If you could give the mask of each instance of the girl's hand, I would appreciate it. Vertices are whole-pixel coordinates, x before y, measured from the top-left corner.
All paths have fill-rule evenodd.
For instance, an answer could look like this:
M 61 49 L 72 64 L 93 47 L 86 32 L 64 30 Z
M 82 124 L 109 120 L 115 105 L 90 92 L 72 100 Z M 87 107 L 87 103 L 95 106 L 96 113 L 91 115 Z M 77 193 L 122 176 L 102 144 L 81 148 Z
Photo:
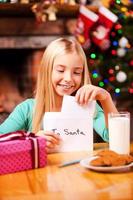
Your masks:
M 97 100 L 102 101 L 106 100 L 109 95 L 109 94 L 105 89 L 89 84 L 87 85 L 85 85 L 78 89 L 78 90 L 75 96 L 76 100 L 80 105 L 84 105 L 88 103 L 88 101 Z
M 52 152 L 52 148 L 53 149 L 57 146 L 55 145 L 59 145 L 60 144 L 60 140 L 61 140 L 59 136 L 53 132 L 51 131 L 46 131 L 40 130 L 39 133 L 38 131 L 36 135 L 39 136 L 41 136 L 45 138 L 46 140 L 46 149 L 47 153 L 48 153 Z

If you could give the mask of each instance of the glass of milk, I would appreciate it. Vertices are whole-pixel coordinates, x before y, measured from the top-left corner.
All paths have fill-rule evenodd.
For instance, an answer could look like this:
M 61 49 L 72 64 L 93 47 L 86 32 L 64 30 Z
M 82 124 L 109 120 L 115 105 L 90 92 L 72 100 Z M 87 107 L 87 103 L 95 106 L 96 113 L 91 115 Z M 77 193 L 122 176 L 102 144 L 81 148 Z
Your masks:
M 109 136 L 109 149 L 114 151 L 120 154 L 129 154 L 130 152 L 130 113 L 125 111 L 124 112 L 120 112 L 116 114 L 117 113 L 109 113 L 108 116 Z

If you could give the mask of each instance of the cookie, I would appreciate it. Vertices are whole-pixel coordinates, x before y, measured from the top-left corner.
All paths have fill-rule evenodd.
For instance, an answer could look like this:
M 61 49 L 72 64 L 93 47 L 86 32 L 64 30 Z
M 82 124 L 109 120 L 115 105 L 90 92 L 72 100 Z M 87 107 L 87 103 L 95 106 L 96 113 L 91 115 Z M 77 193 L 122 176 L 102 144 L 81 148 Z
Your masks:
M 90 162 L 91 165 L 96 166 L 120 166 L 130 164 L 132 161 L 133 163 L 133 156 L 129 155 L 125 155 L 119 154 L 111 150 L 101 150 L 103 151 L 99 151 L 96 155 L 99 157 L 95 159 Z
M 101 157 L 99 157 L 95 159 L 90 162 L 90 165 L 97 166 L 103 166 L 104 165 L 103 158 Z
M 101 152 L 100 150 L 97 154 L 97 156 L 115 156 L 119 155 L 115 152 L 111 150 L 102 150 Z

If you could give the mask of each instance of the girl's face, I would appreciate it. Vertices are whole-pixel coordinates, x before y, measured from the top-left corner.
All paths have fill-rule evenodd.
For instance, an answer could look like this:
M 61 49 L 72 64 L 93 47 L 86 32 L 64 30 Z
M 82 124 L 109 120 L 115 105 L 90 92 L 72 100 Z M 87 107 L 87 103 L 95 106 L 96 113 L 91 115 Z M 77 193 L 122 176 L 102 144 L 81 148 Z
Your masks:
M 70 95 L 73 93 L 80 87 L 83 74 L 83 63 L 81 57 L 75 52 L 72 53 L 59 56 L 57 56 L 54 61 L 52 73 L 52 83 L 55 91 L 57 95 L 62 96 L 66 95 Z

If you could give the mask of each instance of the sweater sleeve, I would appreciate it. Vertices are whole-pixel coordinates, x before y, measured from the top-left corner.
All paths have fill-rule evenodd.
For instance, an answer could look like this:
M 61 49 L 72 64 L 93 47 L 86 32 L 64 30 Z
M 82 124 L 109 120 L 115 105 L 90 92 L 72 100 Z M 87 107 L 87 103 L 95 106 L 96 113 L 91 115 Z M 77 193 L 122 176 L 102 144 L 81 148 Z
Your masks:
M 0 125 L 0 134 L 8 133 L 11 132 L 15 131 L 20 130 L 30 131 L 32 126 L 32 120 L 33 104 L 33 99 L 28 99 L 24 101 L 16 106 L 16 107 L 6 120 Z
M 106 128 L 105 120 L 104 115 L 104 113 L 101 107 L 97 104 L 96 105 L 96 113 L 94 119 L 94 130 L 102 137 L 104 141 L 108 142 L 109 140 L 108 128 Z

